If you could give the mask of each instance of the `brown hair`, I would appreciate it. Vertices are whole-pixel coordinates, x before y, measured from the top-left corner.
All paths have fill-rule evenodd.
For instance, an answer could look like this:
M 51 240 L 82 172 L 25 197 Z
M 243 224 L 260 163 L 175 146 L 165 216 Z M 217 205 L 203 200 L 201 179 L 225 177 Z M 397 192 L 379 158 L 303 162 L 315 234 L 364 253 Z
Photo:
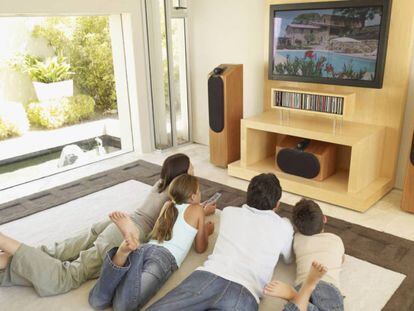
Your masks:
M 172 230 L 178 215 L 178 210 L 174 205 L 186 203 L 190 199 L 193 194 L 197 193 L 199 185 L 198 180 L 196 177 L 187 174 L 183 174 L 175 178 L 171 183 L 169 187 L 169 196 L 171 201 L 166 202 L 163 207 L 153 229 L 150 234 L 150 238 L 154 239 L 160 242 L 171 240 L 172 236 Z
M 187 174 L 190 164 L 190 160 L 188 156 L 182 153 L 178 153 L 170 156 L 165 159 L 163 163 L 160 176 L 161 182 L 158 186 L 158 192 L 160 193 L 164 191 L 170 184 L 174 178 L 182 174 Z
M 309 236 L 323 232 L 324 224 L 324 216 L 322 211 L 318 204 L 311 200 L 303 198 L 294 206 L 292 220 L 296 228 L 301 234 Z

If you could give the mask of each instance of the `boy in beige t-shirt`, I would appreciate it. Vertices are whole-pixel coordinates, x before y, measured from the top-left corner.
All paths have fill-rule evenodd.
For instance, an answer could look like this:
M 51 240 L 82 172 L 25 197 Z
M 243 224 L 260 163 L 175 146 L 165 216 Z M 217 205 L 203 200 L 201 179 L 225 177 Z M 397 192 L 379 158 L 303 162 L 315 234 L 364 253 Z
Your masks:
M 291 301 L 285 306 L 285 310 L 293 311 L 302 310 L 295 302 L 300 294 L 300 289 L 307 278 L 313 262 L 317 262 L 324 267 L 326 271 L 311 292 L 307 309 L 312 311 L 323 310 L 344 310 L 343 297 L 340 292 L 340 286 L 339 277 L 344 257 L 345 252 L 343 243 L 340 237 L 334 234 L 324 232 L 324 226 L 327 220 L 318 204 L 311 200 L 303 199 L 295 205 L 293 212 L 292 221 L 296 231 L 294 237 L 293 248 L 296 256 L 297 272 L 295 284 L 295 288 L 281 282 L 277 281 L 268 284 L 265 290 L 265 294 L 282 298 Z

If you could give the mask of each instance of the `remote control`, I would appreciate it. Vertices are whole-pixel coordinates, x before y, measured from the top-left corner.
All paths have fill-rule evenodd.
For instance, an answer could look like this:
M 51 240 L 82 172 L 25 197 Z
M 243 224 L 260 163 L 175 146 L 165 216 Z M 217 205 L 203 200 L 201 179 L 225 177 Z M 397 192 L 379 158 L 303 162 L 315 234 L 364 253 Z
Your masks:
M 217 192 L 207 200 L 202 203 L 203 207 L 204 206 L 211 203 L 216 203 L 221 196 L 222 194 L 219 192 Z

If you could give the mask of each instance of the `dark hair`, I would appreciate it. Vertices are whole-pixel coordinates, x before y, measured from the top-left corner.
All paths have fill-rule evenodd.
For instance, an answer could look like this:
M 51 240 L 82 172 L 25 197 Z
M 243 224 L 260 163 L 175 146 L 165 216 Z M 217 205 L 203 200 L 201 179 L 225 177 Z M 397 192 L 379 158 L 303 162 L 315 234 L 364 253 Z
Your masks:
M 158 186 L 158 192 L 160 193 L 164 191 L 170 184 L 174 178 L 182 174 L 187 174 L 190 164 L 190 160 L 188 156 L 184 154 L 179 153 L 170 156 L 165 159 L 162 167 L 160 176 L 161 182 Z
M 199 186 L 198 180 L 195 176 L 184 174 L 175 178 L 171 183 L 169 187 L 169 193 L 170 201 L 165 203 L 155 224 L 153 229 L 150 234 L 150 238 L 154 239 L 160 242 L 171 240 L 172 236 L 172 232 L 176 219 L 178 215 L 178 211 L 175 205 L 180 204 L 186 203 L 190 199 L 193 194 L 196 194 Z
M 302 234 L 308 236 L 320 233 L 323 231 L 324 225 L 324 216 L 322 211 L 318 204 L 311 200 L 305 199 L 303 198 L 296 204 L 293 210 L 293 214 L 292 219 L 293 223 L 298 231 Z
M 270 173 L 263 173 L 252 178 L 249 184 L 247 192 L 247 199 L 246 203 L 251 207 L 261 210 L 271 210 L 276 207 L 276 205 L 281 198 L 282 190 L 278 178 L 274 174 Z

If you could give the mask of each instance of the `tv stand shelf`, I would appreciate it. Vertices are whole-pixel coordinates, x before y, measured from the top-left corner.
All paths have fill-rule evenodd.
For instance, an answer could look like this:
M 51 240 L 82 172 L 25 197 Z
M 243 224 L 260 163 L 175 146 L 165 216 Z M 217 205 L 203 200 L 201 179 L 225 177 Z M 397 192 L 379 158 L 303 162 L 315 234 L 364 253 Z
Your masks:
M 241 120 L 241 160 L 228 165 L 228 171 L 229 175 L 249 180 L 258 173 L 271 172 L 276 174 L 280 180 L 284 190 L 323 201 L 360 211 L 365 211 L 375 202 L 392 188 L 392 179 L 380 176 L 380 169 L 382 161 L 382 152 L 384 148 L 385 127 L 345 121 L 338 123 L 323 117 L 312 117 L 306 114 L 295 114 L 284 120 L 282 111 L 271 110 L 256 116 Z M 336 173 L 323 181 L 310 180 L 278 171 L 275 164 L 275 149 L 276 143 L 287 135 L 305 138 L 337 144 L 344 155 L 339 161 Z

